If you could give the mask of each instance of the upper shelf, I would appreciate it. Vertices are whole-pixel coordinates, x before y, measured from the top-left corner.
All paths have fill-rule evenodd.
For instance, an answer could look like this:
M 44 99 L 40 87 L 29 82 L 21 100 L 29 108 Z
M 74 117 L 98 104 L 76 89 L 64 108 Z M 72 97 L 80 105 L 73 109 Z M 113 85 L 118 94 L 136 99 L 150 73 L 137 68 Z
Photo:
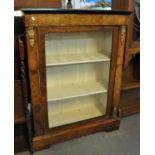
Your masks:
M 99 62 L 110 61 L 110 58 L 102 53 L 80 53 L 78 54 L 70 54 L 66 55 L 68 54 L 56 55 L 47 55 L 46 60 L 46 66 L 48 67 L 62 65 L 75 64 L 86 63 L 95 62 Z

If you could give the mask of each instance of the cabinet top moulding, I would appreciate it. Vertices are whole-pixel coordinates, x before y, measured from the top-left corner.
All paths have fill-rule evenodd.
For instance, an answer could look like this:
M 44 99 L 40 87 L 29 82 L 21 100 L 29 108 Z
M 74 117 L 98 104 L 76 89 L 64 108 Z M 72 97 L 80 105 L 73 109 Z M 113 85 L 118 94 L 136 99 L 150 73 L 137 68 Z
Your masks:
M 93 9 L 95 10 L 89 9 L 91 10 L 87 9 L 63 9 L 59 8 L 61 9 L 57 8 L 59 9 L 47 8 L 21 8 L 21 10 L 27 14 L 56 14 L 54 13 L 62 14 L 66 13 L 67 14 L 105 14 L 120 15 L 128 15 L 132 13 L 131 11 L 123 10 L 97 10 Z
M 84 26 L 90 25 L 88 26 L 108 25 L 126 25 L 128 24 L 128 20 L 127 16 L 131 14 L 131 12 L 127 11 L 111 11 L 87 10 L 74 10 L 52 9 L 22 9 L 22 10 L 25 14 L 25 23 L 26 27 L 29 26 L 73 26 L 77 25 L 79 26 L 86 25 Z

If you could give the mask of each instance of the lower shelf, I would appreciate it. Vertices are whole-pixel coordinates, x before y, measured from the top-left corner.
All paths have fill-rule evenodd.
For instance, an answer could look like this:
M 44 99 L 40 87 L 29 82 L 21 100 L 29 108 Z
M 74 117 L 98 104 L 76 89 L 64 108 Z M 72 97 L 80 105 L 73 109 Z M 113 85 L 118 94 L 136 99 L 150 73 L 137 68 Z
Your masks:
M 21 82 L 20 80 L 15 80 L 14 83 L 14 123 L 17 124 L 25 123 L 26 120 L 25 119 L 24 104 L 23 92 Z
M 122 90 L 127 90 L 137 88 L 141 87 L 140 86 L 140 81 L 135 78 L 131 77 L 133 78 L 128 79 L 130 78 L 123 79 L 122 84 Z
M 59 101 L 51 102 L 48 103 L 48 107 L 49 111 L 48 112 L 49 124 L 49 128 L 51 128 L 64 125 L 73 123 L 89 119 L 105 115 L 106 111 L 107 97 L 107 93 L 103 94 L 90 96 L 81 97 L 72 99 Z
M 128 63 L 128 67 L 127 68 L 123 70 L 122 79 L 122 90 L 128 90 L 133 89 L 140 88 L 140 57 L 141 56 L 137 55 L 129 62 L 131 63 Z

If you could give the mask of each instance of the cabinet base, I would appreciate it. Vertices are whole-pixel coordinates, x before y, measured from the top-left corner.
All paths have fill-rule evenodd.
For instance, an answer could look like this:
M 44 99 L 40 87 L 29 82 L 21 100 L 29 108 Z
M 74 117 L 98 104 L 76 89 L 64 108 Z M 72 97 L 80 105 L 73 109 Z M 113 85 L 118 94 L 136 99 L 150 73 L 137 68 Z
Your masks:
M 106 120 L 102 118 L 103 119 L 99 119 L 92 121 L 88 121 L 88 122 L 84 124 L 80 123 L 71 125 L 67 127 L 62 127 L 55 129 L 51 129 L 53 130 L 41 136 L 34 137 L 33 142 L 33 151 L 44 149 L 48 147 L 53 144 L 64 141 L 69 140 L 74 138 L 79 137 L 93 133 L 103 131 L 111 131 L 119 128 L 120 122 L 120 120 L 118 119 L 108 119 Z

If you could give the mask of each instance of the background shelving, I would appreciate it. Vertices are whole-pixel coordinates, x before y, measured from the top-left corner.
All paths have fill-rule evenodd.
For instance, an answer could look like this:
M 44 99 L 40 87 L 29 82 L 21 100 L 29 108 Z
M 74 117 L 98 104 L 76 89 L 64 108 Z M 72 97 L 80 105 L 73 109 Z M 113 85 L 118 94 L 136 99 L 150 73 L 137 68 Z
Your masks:
M 122 116 L 125 116 L 130 115 L 136 113 L 140 111 L 140 88 L 134 88 L 136 89 L 125 90 L 127 91 L 122 91 L 121 95 L 121 99 L 120 101 L 122 112 Z

